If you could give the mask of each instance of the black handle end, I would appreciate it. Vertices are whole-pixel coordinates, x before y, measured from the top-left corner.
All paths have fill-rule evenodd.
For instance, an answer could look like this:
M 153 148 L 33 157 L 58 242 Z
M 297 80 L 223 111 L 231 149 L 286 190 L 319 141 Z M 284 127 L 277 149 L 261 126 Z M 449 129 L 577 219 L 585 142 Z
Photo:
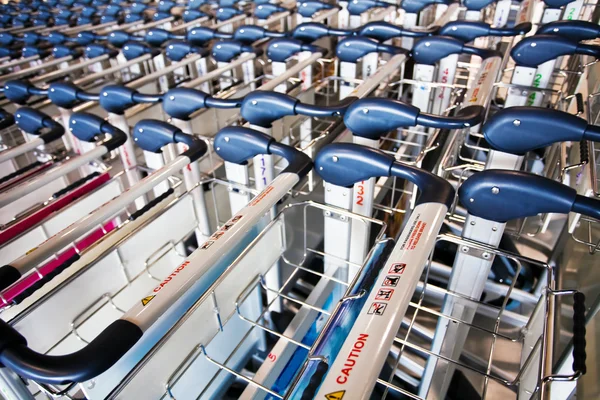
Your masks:
M 586 328 L 585 305 L 585 295 L 579 291 L 574 294 L 573 313 L 573 369 L 575 372 L 579 371 L 582 375 L 587 372 L 586 365 Z
M 0 291 L 4 290 L 19 280 L 22 276 L 19 270 L 14 267 L 10 265 L 5 265 L 0 268 Z

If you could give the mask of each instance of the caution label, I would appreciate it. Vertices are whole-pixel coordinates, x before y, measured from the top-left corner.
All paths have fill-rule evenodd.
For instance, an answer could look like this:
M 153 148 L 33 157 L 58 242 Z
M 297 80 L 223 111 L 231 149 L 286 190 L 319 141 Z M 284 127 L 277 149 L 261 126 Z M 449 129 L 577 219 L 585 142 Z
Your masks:
M 325 395 L 325 398 L 328 400 L 342 400 L 344 396 L 346 391 L 345 390 L 341 390 L 339 391 L 333 392 Z
M 155 296 L 156 295 L 151 295 L 146 297 L 141 300 L 143 306 L 146 306 Z

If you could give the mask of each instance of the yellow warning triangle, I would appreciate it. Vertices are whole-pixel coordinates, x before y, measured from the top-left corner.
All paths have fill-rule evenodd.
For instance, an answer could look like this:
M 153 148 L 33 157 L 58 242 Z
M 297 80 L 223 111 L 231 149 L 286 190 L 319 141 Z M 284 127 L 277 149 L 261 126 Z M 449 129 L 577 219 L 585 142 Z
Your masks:
M 338 391 L 330 393 L 325 395 L 325 398 L 328 400 L 342 400 L 345 394 L 345 390 L 340 390 L 342 391 Z
M 156 295 L 151 295 L 146 297 L 141 300 L 143 306 L 146 306 L 155 296 Z

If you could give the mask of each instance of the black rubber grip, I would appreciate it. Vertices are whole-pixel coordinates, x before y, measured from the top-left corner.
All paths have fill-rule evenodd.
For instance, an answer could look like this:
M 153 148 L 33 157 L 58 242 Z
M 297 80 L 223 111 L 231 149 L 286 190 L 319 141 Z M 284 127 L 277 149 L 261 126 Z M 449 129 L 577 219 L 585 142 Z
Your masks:
M 583 97 L 581 93 L 576 93 L 575 96 L 577 108 L 577 113 L 580 114 L 584 113 L 585 110 Z
M 586 328 L 585 305 L 585 294 L 578 292 L 574 294 L 573 313 L 573 369 L 576 373 L 578 370 L 582 374 L 586 374 Z
M 100 176 L 100 172 L 96 171 L 70 184 L 64 188 L 54 193 L 52 196 L 53 199 L 56 199 L 62 196 L 72 190 L 82 185 L 86 182 L 91 180 L 96 177 Z
M 587 140 L 583 140 L 579 143 L 580 145 L 580 163 L 585 163 L 586 165 L 589 161 L 589 147 L 588 142 Z
M 39 161 L 36 161 L 32 163 L 10 174 L 5 176 L 0 179 L 0 184 L 2 184 L 24 173 L 41 165 L 43 164 Z
M 156 198 L 149 202 L 143 207 L 130 215 L 128 219 L 131 221 L 135 220 L 155 206 L 161 202 L 173 193 L 174 193 L 174 188 L 169 188 L 169 189 Z
M 70 257 L 66 260 L 59 266 L 29 287 L 14 298 L 12 302 L 15 304 L 19 304 L 27 298 L 33 294 L 47 283 L 74 263 L 80 259 L 79 254 L 75 253 Z
M 20 272 L 14 267 L 10 265 L 5 265 L 0 268 L 0 291 L 4 290 L 19 280 L 22 276 Z
M 301 396 L 301 400 L 310 400 L 314 399 L 319 388 L 329 368 L 328 364 L 324 361 L 320 361 L 316 368 L 316 372 L 312 375 L 308 384 Z
M 0 322 L 0 336 L 5 342 L 7 337 L 11 341 L 7 343 L 1 343 L 0 362 L 25 379 L 31 379 L 39 383 L 56 384 L 61 385 L 76 382 L 83 382 L 99 375 L 111 367 L 132 348 L 143 335 L 143 331 L 135 324 L 126 320 L 118 319 L 105 328 L 98 336 L 83 348 L 73 353 L 64 355 L 49 355 L 37 353 L 19 342 L 20 336 L 16 330 L 4 322 Z

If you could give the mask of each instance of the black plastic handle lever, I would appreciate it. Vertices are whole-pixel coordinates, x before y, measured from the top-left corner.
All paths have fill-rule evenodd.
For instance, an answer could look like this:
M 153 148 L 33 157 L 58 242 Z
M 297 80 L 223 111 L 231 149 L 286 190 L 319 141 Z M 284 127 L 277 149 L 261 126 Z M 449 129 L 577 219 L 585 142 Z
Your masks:
M 421 192 L 417 200 L 418 204 L 433 202 L 444 204 L 449 207 L 453 200 L 455 192 L 451 184 L 442 178 L 414 166 L 406 165 L 396 161 L 394 157 L 374 148 L 348 143 L 328 144 L 318 153 L 315 159 L 316 171 L 325 181 L 339 186 L 350 187 L 356 183 L 372 178 L 385 177 L 397 177 L 408 180 L 416 185 Z
M 13 125 L 15 121 L 14 120 L 14 116 L 8 112 L 3 109 L 0 108 L 0 129 L 4 129 L 8 127 Z
M 498 112 L 486 121 L 483 127 L 484 136 L 494 149 L 513 154 L 521 154 L 559 142 L 588 140 L 600 143 L 600 126 L 588 125 L 586 120 L 566 112 L 538 107 L 509 107 Z
M 331 28 L 324 23 L 308 22 L 297 25 L 291 33 L 291 37 L 295 39 L 300 40 L 306 43 L 311 43 L 325 36 L 349 36 L 354 35 L 354 30 L 346 29 L 347 30 Z
M 217 108 L 221 109 L 230 108 L 237 108 L 241 106 L 242 99 L 221 99 L 213 97 L 206 93 L 196 89 L 186 88 L 176 88 L 168 91 L 163 97 L 163 109 L 170 117 L 182 120 L 189 120 L 191 115 L 202 108 Z
M 464 44 L 463 41 L 447 36 L 435 36 L 421 39 L 414 44 L 411 55 L 417 64 L 434 65 L 442 59 L 453 54 L 467 54 L 479 56 L 484 59 L 495 56 L 502 57 L 501 53 L 495 50 L 483 49 L 478 48 Z
M 20 107 L 15 114 L 15 122 L 18 127 L 29 134 L 37 135 L 41 139 L 47 144 L 61 137 L 64 133 L 64 129 L 62 126 L 49 116 L 35 109 L 27 107 Z
M 263 127 L 270 127 L 273 122 L 286 116 L 297 115 L 303 115 L 315 117 L 323 117 L 341 115 L 355 99 L 352 97 L 345 99 L 337 105 L 327 106 L 303 104 L 297 99 L 282 93 L 271 91 L 256 91 L 248 94 L 242 100 L 240 113 L 245 120 L 252 124 Z
M 591 218 L 600 219 L 600 201 L 595 199 L 578 195 L 576 190 L 561 183 L 541 176 L 519 171 L 505 170 L 486 170 L 475 174 L 463 183 L 458 192 L 460 200 L 471 215 L 502 223 L 515 219 L 535 216 L 542 213 L 550 213 L 567 214 L 571 212 L 580 213 Z
M 6 98 L 12 102 L 22 105 L 26 104 L 29 99 L 33 96 L 42 96 L 48 94 L 48 89 L 42 89 L 35 86 L 26 80 L 13 80 L 5 83 L 4 87 L 3 92 Z
M 443 26 L 438 32 L 439 35 L 452 37 L 460 40 L 466 43 L 474 40 L 480 37 L 488 37 L 493 36 L 498 37 L 524 35 L 532 29 L 532 24 L 529 22 L 522 23 L 510 28 L 492 28 L 488 23 L 477 21 L 462 21 L 452 21 Z
M 293 147 L 278 142 L 270 136 L 258 131 L 249 128 L 241 127 L 227 127 L 220 130 L 215 137 L 214 144 L 215 152 L 226 161 L 238 164 L 244 164 L 250 159 L 258 155 L 265 154 L 280 156 L 288 161 L 288 165 L 281 173 L 294 173 L 301 177 L 305 176 L 312 168 L 313 164 L 311 158 L 301 151 Z
M 537 35 L 542 35 L 544 34 L 560 36 L 573 41 L 578 41 L 591 40 L 600 37 L 600 26 L 593 22 L 577 20 L 561 20 L 548 23 L 540 27 L 536 32 Z
M 399 37 L 423 37 L 431 35 L 434 31 L 412 31 L 390 23 L 385 21 L 374 21 L 366 24 L 356 30 L 356 35 L 370 38 L 382 42 Z
M 407 54 L 408 51 L 399 47 L 391 45 L 382 44 L 365 37 L 353 36 L 355 37 L 348 37 L 339 42 L 336 48 L 336 55 L 340 61 L 354 63 L 366 55 L 372 53 Z
M 355 135 L 376 140 L 394 129 L 404 127 L 421 126 L 444 129 L 462 129 L 482 123 L 485 113 L 484 107 L 477 105 L 469 106 L 460 110 L 457 116 L 440 116 L 421 112 L 418 107 L 392 99 L 371 97 L 358 100 L 349 106 L 344 116 L 344 122 L 346 126 Z
M 562 56 L 579 55 L 587 55 L 596 58 L 600 58 L 600 46 L 587 45 L 555 35 L 536 35 L 525 38 L 515 45 L 511 51 L 511 56 L 517 65 L 528 67 L 535 68 L 544 63 L 555 59 Z
M 103 119 L 95 115 L 81 112 L 73 113 L 69 120 L 69 127 L 72 134 L 82 141 L 92 142 L 96 141 L 99 135 L 104 134 L 110 135 L 110 139 L 106 141 L 102 142 L 102 146 L 106 147 L 109 152 L 119 147 L 127 141 L 127 135 L 122 131 L 107 122 Z
M 133 133 L 134 140 L 138 146 L 147 151 L 156 153 L 160 153 L 165 145 L 173 143 L 183 143 L 189 148 L 180 155 L 185 156 L 189 158 L 191 162 L 195 161 L 202 157 L 206 152 L 208 148 L 205 142 L 197 137 L 184 133 L 178 128 L 165 122 L 156 120 L 141 120 L 134 126 Z
M 54 384 L 62 385 L 74 382 L 82 382 L 95 377 L 107 370 L 129 351 L 142 336 L 143 332 L 139 327 L 131 322 L 119 319 L 108 326 L 91 342 L 79 351 L 65 355 L 47 355 L 38 353 L 27 347 L 27 340 L 16 330 L 4 321 L 0 321 L 0 363 L 9 368 L 25 379 L 31 379 L 39 383 Z

